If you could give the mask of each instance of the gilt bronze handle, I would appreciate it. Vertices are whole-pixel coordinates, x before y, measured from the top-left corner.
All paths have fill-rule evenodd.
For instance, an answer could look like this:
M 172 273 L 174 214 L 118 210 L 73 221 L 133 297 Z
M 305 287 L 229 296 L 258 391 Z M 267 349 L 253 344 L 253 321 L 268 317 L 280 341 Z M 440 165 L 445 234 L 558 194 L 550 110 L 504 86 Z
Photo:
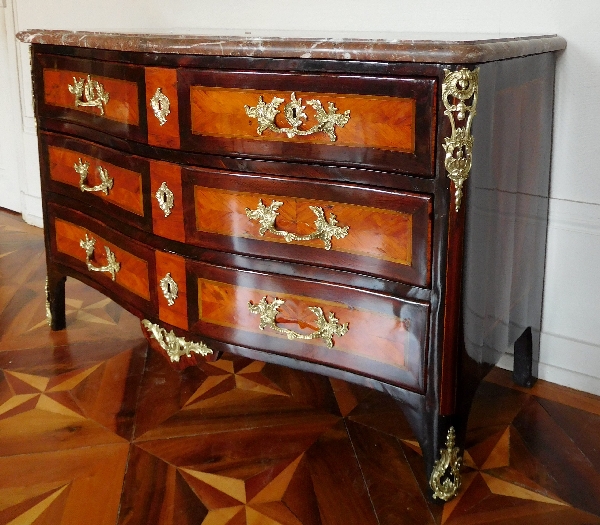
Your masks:
M 323 241 L 325 250 L 330 250 L 332 237 L 339 239 L 346 237 L 348 234 L 349 226 L 341 227 L 337 225 L 337 220 L 335 215 L 331 212 L 329 219 L 326 219 L 324 210 L 320 207 L 314 206 L 310 206 L 310 208 L 316 216 L 315 225 L 316 229 L 313 233 L 301 236 L 275 228 L 275 222 L 276 218 L 279 214 L 278 210 L 284 203 L 280 201 L 274 201 L 267 207 L 263 203 L 261 198 L 258 203 L 257 209 L 253 210 L 246 208 L 245 212 L 249 219 L 258 221 L 260 225 L 259 233 L 262 237 L 267 231 L 275 235 L 284 237 L 287 242 L 296 241 L 308 241 L 319 239 Z
M 97 166 L 97 170 L 102 183 L 95 186 L 88 186 L 86 183 L 88 175 L 89 165 L 88 161 L 84 162 L 79 158 L 77 163 L 74 164 L 74 169 L 80 176 L 79 186 L 82 192 L 101 192 L 108 196 L 109 191 L 113 186 L 113 179 L 109 177 L 107 170 L 101 166 Z
M 307 307 L 317 318 L 316 322 L 318 329 L 314 332 L 310 334 L 302 334 L 286 328 L 279 327 L 276 322 L 276 317 L 279 312 L 279 307 L 283 305 L 286 301 L 276 298 L 270 303 L 267 302 L 267 298 L 265 295 L 256 305 L 249 301 L 248 305 L 249 311 L 260 316 L 259 328 L 263 330 L 267 327 L 284 335 L 291 340 L 304 339 L 302 340 L 323 339 L 328 348 L 332 348 L 334 344 L 333 340 L 333 336 L 342 336 L 348 332 L 348 323 L 340 324 L 334 313 L 330 312 L 327 320 L 322 309 L 316 306 Z
M 285 134 L 290 138 L 297 136 L 304 136 L 322 132 L 326 134 L 332 142 L 338 140 L 335 131 L 335 126 L 344 127 L 350 119 L 350 109 L 338 114 L 337 108 L 333 102 L 328 102 L 328 109 L 323 108 L 322 102 L 314 98 L 305 102 L 314 109 L 317 123 L 308 129 L 304 130 L 299 128 L 308 118 L 304 111 L 306 107 L 302 105 L 302 98 L 296 98 L 294 91 L 291 95 L 291 101 L 284 106 L 284 115 L 290 127 L 280 128 L 275 122 L 276 117 L 280 112 L 279 107 L 285 100 L 276 96 L 268 105 L 260 95 L 257 105 L 253 107 L 246 105 L 244 107 L 246 113 L 249 117 L 258 119 L 257 135 L 261 135 L 267 130 L 280 134 Z
M 102 84 L 93 79 L 88 74 L 86 79 L 82 78 L 77 79 L 73 76 L 73 85 L 68 85 L 68 89 L 75 97 L 74 103 L 75 107 L 96 107 L 100 109 L 100 115 L 104 116 L 104 106 L 109 102 L 109 94 L 105 92 Z
M 86 256 L 86 264 L 89 271 L 102 272 L 110 273 L 113 281 L 116 279 L 116 274 L 120 269 L 120 263 L 116 261 L 116 255 L 110 250 L 108 246 L 105 247 L 107 263 L 105 266 L 99 267 L 94 266 L 91 260 L 92 259 L 96 241 L 93 237 L 89 238 L 86 232 L 85 239 L 80 240 L 80 246 L 85 250 Z

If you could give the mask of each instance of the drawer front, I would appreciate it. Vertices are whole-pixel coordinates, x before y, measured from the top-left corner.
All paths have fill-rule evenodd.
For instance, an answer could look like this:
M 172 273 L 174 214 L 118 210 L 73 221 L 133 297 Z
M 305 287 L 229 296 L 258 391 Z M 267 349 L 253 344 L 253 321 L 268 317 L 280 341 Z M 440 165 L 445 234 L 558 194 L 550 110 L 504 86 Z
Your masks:
M 41 132 L 40 136 L 42 167 L 43 176 L 46 181 L 46 186 L 50 191 L 62 194 L 81 201 L 97 209 L 99 213 L 106 214 L 146 229 L 150 228 L 150 213 L 149 182 L 150 162 L 141 158 L 129 155 L 82 140 Z
M 156 273 L 154 251 L 145 245 L 132 240 L 99 222 L 80 213 L 49 202 L 48 211 L 52 258 L 56 261 L 68 266 L 100 285 L 115 296 L 119 297 L 139 311 L 150 315 L 154 310 L 151 304 L 156 304 L 153 277 Z
M 435 129 L 435 104 L 436 80 L 429 78 L 383 78 L 334 75 L 207 71 L 181 69 L 179 73 L 178 89 L 182 148 L 191 150 L 229 155 L 245 155 L 286 160 L 326 162 L 412 173 L 425 176 L 433 176 L 433 148 Z
M 81 125 L 124 138 L 145 142 L 147 133 L 144 74 L 144 68 L 139 66 L 50 55 L 36 55 L 39 65 L 36 81 L 38 111 L 41 116 L 48 117 Z
M 425 350 L 427 343 L 427 323 L 429 307 L 425 304 L 334 285 L 316 283 L 278 276 L 211 266 L 202 263 L 188 262 L 188 294 L 191 329 L 204 336 L 229 343 L 267 351 L 352 372 L 417 391 L 423 391 Z
M 194 213 L 186 218 L 188 242 L 212 248 L 329 267 L 384 277 L 420 286 L 429 286 L 430 280 L 432 198 L 428 195 L 394 192 L 357 186 L 191 169 L 183 169 L 183 208 Z

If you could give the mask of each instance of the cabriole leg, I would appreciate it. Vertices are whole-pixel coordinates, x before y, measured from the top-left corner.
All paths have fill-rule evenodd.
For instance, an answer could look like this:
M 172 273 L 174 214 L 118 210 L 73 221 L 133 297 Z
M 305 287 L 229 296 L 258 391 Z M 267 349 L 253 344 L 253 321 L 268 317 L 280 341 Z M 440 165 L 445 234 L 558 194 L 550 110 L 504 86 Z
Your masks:
M 48 272 L 46 283 L 46 312 L 47 320 L 51 330 L 56 331 L 64 329 L 66 326 L 65 303 L 65 286 L 66 276 L 57 275 L 52 272 Z

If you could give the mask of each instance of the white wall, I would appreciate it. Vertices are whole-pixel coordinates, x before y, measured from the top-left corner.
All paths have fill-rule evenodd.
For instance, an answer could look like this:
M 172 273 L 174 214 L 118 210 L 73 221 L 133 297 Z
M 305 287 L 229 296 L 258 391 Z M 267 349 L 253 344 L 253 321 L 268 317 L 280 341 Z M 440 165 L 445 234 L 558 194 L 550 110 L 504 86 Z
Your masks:
M 539 0 L 535 2 L 464 0 L 460 2 L 437 0 L 404 1 L 398 0 L 312 0 L 308 1 L 262 0 L 168 0 L 104 0 L 100 2 L 82 2 L 78 0 L 55 0 L 50 3 L 37 0 L 8 0 L 6 23 L 9 36 L 18 30 L 37 28 L 84 30 L 200 32 L 204 29 L 241 28 L 248 30 L 275 30 L 308 29 L 321 31 L 324 35 L 333 30 L 460 32 L 559 34 L 567 39 L 568 47 L 558 60 L 556 92 L 552 185 L 540 375 L 545 379 L 600 394 L 600 320 L 599 316 L 600 282 L 597 265 L 600 258 L 600 75 L 600 2 L 596 0 Z M 14 132 L 22 138 L 20 148 L 26 153 L 19 166 L 24 214 L 29 221 L 39 222 L 40 210 L 36 152 L 26 45 L 9 43 L 13 80 L 19 79 L 22 96 Z

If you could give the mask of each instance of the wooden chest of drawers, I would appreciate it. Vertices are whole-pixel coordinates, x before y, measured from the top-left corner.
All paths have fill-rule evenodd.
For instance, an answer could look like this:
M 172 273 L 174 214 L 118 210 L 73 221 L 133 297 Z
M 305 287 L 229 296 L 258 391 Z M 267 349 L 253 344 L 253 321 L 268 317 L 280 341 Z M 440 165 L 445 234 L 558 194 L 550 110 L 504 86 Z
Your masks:
M 460 456 L 470 402 L 481 377 L 511 343 L 538 348 L 546 230 L 555 53 L 565 45 L 559 37 L 442 42 L 175 37 L 33 32 L 20 33 L 21 40 L 33 42 L 33 68 L 43 190 L 48 268 L 48 306 L 52 330 L 64 329 L 64 281 L 68 275 L 97 288 L 140 317 L 148 339 L 178 366 L 192 366 L 201 355 L 214 360 L 224 351 L 337 377 L 387 392 L 404 408 L 421 445 L 434 497 L 446 500 L 454 495 L 460 482 Z

